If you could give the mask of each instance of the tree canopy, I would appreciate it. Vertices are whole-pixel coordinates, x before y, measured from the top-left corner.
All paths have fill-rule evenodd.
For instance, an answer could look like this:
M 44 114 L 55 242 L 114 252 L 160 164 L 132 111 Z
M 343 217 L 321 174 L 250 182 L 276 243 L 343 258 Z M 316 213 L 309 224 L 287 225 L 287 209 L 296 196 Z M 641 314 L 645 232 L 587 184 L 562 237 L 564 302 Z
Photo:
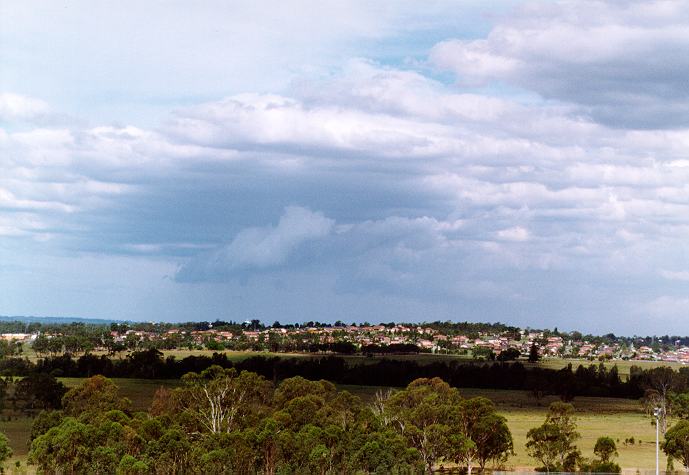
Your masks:
M 381 394 L 369 405 L 348 391 L 341 391 L 328 381 L 313 381 L 300 377 L 288 378 L 276 385 L 253 372 L 229 370 L 217 366 L 184 376 L 182 387 L 157 392 L 149 412 L 133 412 L 128 401 L 120 396 L 116 384 L 101 376 L 94 376 L 66 393 L 62 400 L 64 410 L 43 410 L 34 422 L 29 460 L 45 473 L 158 473 L 162 474 L 281 473 L 410 473 L 429 472 L 442 463 L 458 463 L 471 472 L 473 467 L 500 466 L 512 451 L 512 439 L 504 419 L 496 413 L 493 403 L 483 398 L 463 399 L 457 389 L 438 378 L 415 380 L 404 389 Z

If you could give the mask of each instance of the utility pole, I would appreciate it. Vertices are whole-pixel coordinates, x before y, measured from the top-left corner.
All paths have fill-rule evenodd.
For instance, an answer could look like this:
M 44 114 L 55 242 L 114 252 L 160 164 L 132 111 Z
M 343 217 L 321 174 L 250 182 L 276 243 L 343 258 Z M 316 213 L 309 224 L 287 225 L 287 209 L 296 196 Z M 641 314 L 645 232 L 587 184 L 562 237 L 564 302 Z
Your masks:
M 657 406 L 654 410 L 654 414 L 656 421 L 656 472 L 655 470 L 656 475 L 659 475 L 659 420 L 663 409 Z

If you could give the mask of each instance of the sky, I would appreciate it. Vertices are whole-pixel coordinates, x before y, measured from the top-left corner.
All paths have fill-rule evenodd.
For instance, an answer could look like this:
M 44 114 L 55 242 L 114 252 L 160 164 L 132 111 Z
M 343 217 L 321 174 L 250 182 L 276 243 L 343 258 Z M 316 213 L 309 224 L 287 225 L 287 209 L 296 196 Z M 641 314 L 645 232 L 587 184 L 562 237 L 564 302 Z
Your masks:
M 132 1 L 0 1 L 0 314 L 90 317 L 144 321 L 236 320 L 349 322 L 498 321 L 525 327 L 625 334 L 689 334 L 689 5 L 683 1 L 404 1 Z

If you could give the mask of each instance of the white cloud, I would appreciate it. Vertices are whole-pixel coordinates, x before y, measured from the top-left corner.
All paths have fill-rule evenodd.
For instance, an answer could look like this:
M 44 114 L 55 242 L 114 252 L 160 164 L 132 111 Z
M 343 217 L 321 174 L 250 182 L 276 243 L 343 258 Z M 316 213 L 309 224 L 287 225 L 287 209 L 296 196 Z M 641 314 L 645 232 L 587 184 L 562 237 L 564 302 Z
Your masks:
M 509 241 L 520 242 L 528 241 L 530 237 L 530 233 L 526 228 L 519 226 L 508 228 L 497 231 L 496 235 L 498 239 L 503 240 Z
M 18 94 L 6 92 L 0 94 L 0 123 L 5 122 L 22 121 L 35 119 L 45 115 L 50 111 L 47 103 L 39 99 Z
M 323 238 L 330 234 L 334 225 L 334 221 L 317 212 L 299 206 L 287 206 L 276 226 L 247 228 L 240 231 L 229 244 L 223 246 L 209 254 L 201 256 L 181 268 L 177 277 L 182 280 L 198 280 L 224 278 L 246 270 L 261 270 L 283 266 L 297 249 L 306 243 Z
M 308 241 L 323 238 L 331 232 L 334 222 L 320 213 L 311 211 L 305 208 L 294 206 L 288 206 L 276 226 L 268 228 L 251 228 L 241 231 L 222 252 L 230 267 L 249 267 L 264 268 L 284 264 L 291 253 L 299 246 Z
M 670 280 L 685 281 L 689 281 L 689 271 L 679 271 L 661 270 L 660 275 L 664 278 Z
M 165 129 L 179 140 L 189 141 L 204 146 L 253 150 L 270 149 L 312 155 L 327 155 L 329 151 L 368 152 L 384 157 L 421 156 L 435 155 L 450 148 L 460 146 L 458 141 L 446 136 L 443 125 L 410 121 L 386 114 L 369 113 L 352 108 L 334 105 L 309 107 L 294 99 L 271 95 L 244 94 L 178 112 Z

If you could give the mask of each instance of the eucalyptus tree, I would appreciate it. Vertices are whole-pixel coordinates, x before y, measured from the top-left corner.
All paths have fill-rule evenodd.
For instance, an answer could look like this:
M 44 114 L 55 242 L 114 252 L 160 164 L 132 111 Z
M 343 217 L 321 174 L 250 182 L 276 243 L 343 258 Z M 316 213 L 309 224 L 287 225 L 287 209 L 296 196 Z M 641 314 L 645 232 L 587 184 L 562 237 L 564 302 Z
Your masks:
M 434 464 L 439 460 L 454 452 L 453 445 L 459 444 L 464 448 L 464 440 L 458 441 L 450 437 L 453 433 L 451 425 L 452 417 L 456 406 L 461 402 L 461 396 L 456 388 L 452 388 L 445 382 L 439 378 L 420 378 L 410 383 L 406 389 L 395 393 L 388 399 L 388 405 L 395 415 L 395 424 L 399 431 L 420 454 L 428 473 L 432 473 Z
M 474 464 L 478 465 L 482 472 L 489 461 L 500 464 L 506 461 L 507 457 L 513 453 L 513 440 L 505 418 L 497 413 L 494 403 L 485 397 L 478 397 L 462 400 L 458 406 L 459 411 L 457 419 L 457 425 L 459 432 L 466 438 L 464 450 L 458 453 L 459 459 L 467 466 L 467 470 L 470 475 Z
M 219 366 L 211 366 L 199 374 L 195 373 L 188 373 L 182 379 L 184 387 L 177 390 L 180 403 L 184 410 L 196 424 L 196 428 L 201 432 L 214 434 L 224 432 L 231 432 L 237 428 L 249 425 L 258 421 L 270 399 L 272 385 L 262 377 L 254 373 L 244 371 L 238 374 L 234 368 L 226 369 Z
M 665 433 L 665 438 L 662 444 L 662 449 L 668 456 L 681 461 L 685 468 L 689 469 L 689 420 L 680 420 Z
M 580 456 L 574 442 L 579 439 L 580 435 L 576 430 L 576 421 L 574 415 L 574 408 L 570 403 L 554 402 L 550 406 L 546 419 L 541 426 L 530 429 L 527 433 L 527 441 L 526 446 L 528 454 L 543 464 L 543 468 L 548 472 L 552 470 L 559 470 L 572 471 L 574 467 L 570 467 Z
M 9 445 L 9 442 L 6 436 L 2 433 L 0 433 L 0 473 L 4 473 L 4 462 L 12 456 L 13 452 Z

